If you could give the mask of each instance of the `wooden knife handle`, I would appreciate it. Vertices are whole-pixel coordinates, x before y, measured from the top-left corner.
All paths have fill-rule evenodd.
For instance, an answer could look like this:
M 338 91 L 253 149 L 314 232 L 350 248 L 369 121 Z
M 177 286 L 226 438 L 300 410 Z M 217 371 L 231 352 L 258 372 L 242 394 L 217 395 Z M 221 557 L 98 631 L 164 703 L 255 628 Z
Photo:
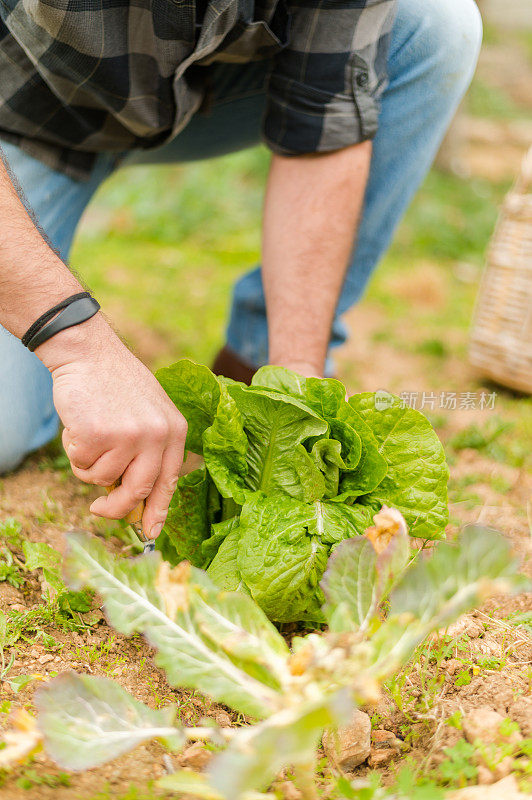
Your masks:
M 145 507 L 145 501 L 143 500 L 131 511 L 124 517 L 125 522 L 130 525 L 137 525 L 141 524 L 144 511 Z M 109 493 L 120 485 L 121 481 L 119 480 L 108 487 L 105 487 L 107 492 Z

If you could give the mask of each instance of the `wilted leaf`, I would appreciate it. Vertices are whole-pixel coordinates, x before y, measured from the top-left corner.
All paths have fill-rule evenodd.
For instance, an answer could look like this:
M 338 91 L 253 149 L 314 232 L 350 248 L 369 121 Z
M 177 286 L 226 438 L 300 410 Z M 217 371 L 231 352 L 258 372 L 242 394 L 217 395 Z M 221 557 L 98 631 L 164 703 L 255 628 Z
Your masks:
M 485 597 L 497 592 L 511 591 L 513 585 L 519 585 L 520 579 L 516 576 L 518 560 L 512 555 L 509 542 L 497 531 L 480 526 L 470 525 L 463 530 L 456 543 L 442 542 L 424 559 L 420 558 L 406 574 L 391 595 L 390 614 L 411 613 L 423 622 L 434 621 L 440 627 L 454 620 L 469 608 L 483 601 Z
M 370 542 L 364 537 L 342 541 L 336 548 L 329 561 L 321 583 L 326 600 L 323 610 L 330 629 L 337 632 L 366 629 L 375 613 L 380 598 L 376 566 L 377 558 L 375 551 Z
M 500 533 L 480 526 L 467 526 L 455 543 L 440 542 L 423 558 L 419 558 L 413 567 L 407 570 L 390 596 L 389 616 L 372 637 L 371 644 L 374 651 L 374 666 L 376 673 L 385 678 L 405 662 L 416 646 L 434 630 L 445 626 L 469 609 L 478 605 L 494 594 L 526 589 L 530 581 L 517 573 L 517 559 L 513 557 L 509 543 Z
M 17 709 L 10 715 L 9 720 L 10 727 L 4 733 L 3 738 L 0 743 L 4 746 L 0 748 L 0 769 L 8 769 L 17 764 L 23 761 L 39 747 L 41 742 L 41 735 L 37 727 L 35 719 L 22 709 Z
M 66 561 L 66 578 L 75 589 L 88 584 L 103 597 L 106 614 L 111 625 L 126 635 L 141 631 L 158 651 L 156 662 L 166 671 L 169 681 L 174 685 L 195 688 L 236 709 L 253 716 L 265 716 L 278 706 L 279 699 L 275 691 L 249 675 L 218 647 L 217 643 L 202 635 L 195 617 L 197 607 L 213 604 L 215 608 L 219 591 L 203 572 L 192 567 L 187 575 L 183 571 L 174 577 L 182 582 L 168 600 L 155 586 L 161 562 L 158 552 L 135 559 L 114 559 L 99 541 L 80 533 L 69 535 L 69 549 Z
M 132 749 L 139 744 L 156 738 L 162 740 L 166 746 L 176 749 L 182 745 L 185 739 L 184 735 L 175 725 L 175 706 L 154 710 L 138 701 L 110 679 L 76 674 L 71 671 L 53 679 L 38 690 L 35 697 L 39 727 L 43 734 L 46 750 L 58 765 L 68 770 L 81 770 L 94 767 L 107 762 Z
M 407 565 L 411 552 L 407 526 L 402 514 L 396 509 L 383 506 L 381 510 L 373 517 L 375 525 L 366 529 L 365 536 L 372 544 L 377 554 L 376 567 L 379 579 L 379 590 L 381 594 L 387 593 L 401 574 Z

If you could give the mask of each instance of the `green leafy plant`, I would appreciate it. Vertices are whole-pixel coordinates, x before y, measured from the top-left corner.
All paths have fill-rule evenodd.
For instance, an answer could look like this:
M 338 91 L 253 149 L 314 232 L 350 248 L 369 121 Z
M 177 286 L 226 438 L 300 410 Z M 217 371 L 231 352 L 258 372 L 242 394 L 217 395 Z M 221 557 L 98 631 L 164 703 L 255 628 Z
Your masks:
M 412 536 L 424 539 L 441 538 L 447 521 L 447 468 L 442 447 L 428 420 L 420 412 L 402 405 L 399 399 L 387 393 L 363 393 L 346 400 L 346 389 L 338 380 L 305 378 L 280 367 L 264 367 L 257 372 L 250 387 L 215 376 L 205 367 L 183 360 L 156 373 L 159 380 L 188 421 L 187 450 L 203 456 L 205 466 L 182 478 L 172 501 L 165 528 L 156 545 L 173 565 L 187 558 L 194 566 L 204 568 L 217 585 L 231 591 L 238 589 L 251 595 L 272 620 L 323 622 L 323 592 L 319 585 L 330 553 L 341 541 L 360 535 L 383 504 L 397 508 L 404 516 Z
M 79 592 L 73 592 L 66 587 L 61 575 L 61 555 L 53 548 L 45 543 L 26 540 L 22 546 L 25 558 L 25 568 L 31 571 L 38 569 L 42 569 L 44 577 L 49 587 L 54 592 L 59 610 L 65 614 L 70 614 L 74 612 L 83 613 L 90 611 L 92 604 L 92 593 L 86 590 Z
M 8 547 L 0 548 L 0 582 L 4 581 L 19 589 L 23 583 L 23 575 L 18 562 Z
M 255 724 L 238 728 L 186 728 L 176 723 L 173 707 L 154 710 L 144 706 L 108 679 L 66 673 L 43 685 L 36 693 L 38 722 L 48 754 L 64 769 L 83 769 L 101 764 L 149 739 L 160 739 L 173 751 L 189 740 L 209 740 L 220 747 L 205 773 L 175 772 L 159 780 L 160 788 L 213 800 L 252 800 L 262 795 L 280 769 L 292 764 L 305 798 L 316 797 L 313 782 L 315 750 L 324 729 L 344 724 L 354 705 L 377 700 L 380 683 L 404 663 L 427 635 L 494 593 L 523 588 L 523 580 L 516 576 L 516 564 L 502 535 L 473 525 L 465 530 L 456 544 L 441 543 L 410 567 L 407 531 L 397 511 L 385 510 L 368 533 L 340 543 L 330 560 L 322 584 L 326 601 L 322 612 L 329 625 L 329 632 L 296 637 L 290 648 L 254 601 L 243 593 L 220 590 L 205 573 L 185 562 L 172 569 L 157 552 L 134 559 L 115 559 L 100 542 L 84 534 L 71 534 L 65 568 L 66 580 L 75 591 L 87 585 L 100 594 L 109 623 L 124 635 L 142 632 L 157 652 L 156 659 L 171 684 L 194 688 L 257 720 Z M 381 611 L 386 597 L 387 616 Z
M 442 780 L 453 785 L 464 786 L 471 780 L 475 779 L 478 771 L 475 760 L 476 747 L 463 739 L 459 739 L 454 746 L 444 748 L 445 759 L 439 766 L 439 773 Z

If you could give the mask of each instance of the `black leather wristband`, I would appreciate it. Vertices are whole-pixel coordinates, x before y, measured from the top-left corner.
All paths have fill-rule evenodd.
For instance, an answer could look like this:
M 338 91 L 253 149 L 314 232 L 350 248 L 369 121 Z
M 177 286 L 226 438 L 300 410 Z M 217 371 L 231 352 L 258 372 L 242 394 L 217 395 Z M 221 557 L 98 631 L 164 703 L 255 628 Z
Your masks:
M 27 347 L 29 342 L 40 329 L 60 311 L 76 300 L 82 298 L 88 298 L 91 296 L 89 292 L 81 292 L 68 297 L 61 301 L 43 314 L 31 325 L 21 339 L 22 344 Z
M 49 322 L 32 336 L 26 344 L 28 350 L 32 351 L 58 333 L 66 329 L 82 323 L 94 316 L 100 309 L 99 303 L 87 293 L 83 293 L 82 297 L 68 298 L 72 301 L 65 307 Z

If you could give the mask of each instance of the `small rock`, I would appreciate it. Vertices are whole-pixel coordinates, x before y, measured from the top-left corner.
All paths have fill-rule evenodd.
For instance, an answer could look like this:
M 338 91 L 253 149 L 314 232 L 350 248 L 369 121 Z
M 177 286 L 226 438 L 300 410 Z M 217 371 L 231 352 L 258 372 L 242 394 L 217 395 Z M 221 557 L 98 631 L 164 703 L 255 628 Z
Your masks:
M 457 673 L 463 666 L 462 662 L 457 659 L 452 658 L 447 660 L 444 664 L 444 668 L 448 675 L 453 675 Z
M 497 763 L 493 772 L 495 779 L 499 781 L 512 773 L 514 769 L 514 760 L 511 756 L 507 756 Z
M 51 654 L 44 654 L 39 656 L 37 660 L 40 664 L 44 664 L 49 663 L 49 662 L 54 660 L 54 656 Z
M 530 800 L 530 795 L 526 795 L 520 792 L 515 776 L 511 775 L 488 786 L 485 785 L 468 787 L 454 791 L 446 795 L 446 800 L 526 800 Z
M 368 714 L 357 709 L 353 713 L 350 723 L 346 726 L 339 728 L 337 732 L 331 731 L 325 731 L 323 738 L 323 746 L 327 757 L 343 771 L 350 771 L 365 761 L 370 754 L 371 746 L 371 722 Z
M 459 619 L 448 627 L 446 632 L 449 637 L 456 638 L 463 634 L 472 639 L 478 638 L 484 631 L 483 624 L 470 616 L 464 616 Z
M 181 755 L 180 760 L 182 765 L 190 767 L 196 770 L 200 770 L 204 769 L 213 757 L 213 753 L 205 749 L 203 743 L 199 742 L 195 742 L 184 750 Z
M 373 768 L 383 767 L 389 763 L 398 755 L 398 751 L 390 748 L 383 749 L 372 749 L 368 761 L 368 765 Z
M 283 800 L 301 800 L 302 795 L 299 789 L 295 786 L 293 782 L 289 781 L 283 781 L 276 784 L 275 788 L 280 791 L 283 798 Z
M 0 582 L 0 609 L 6 605 L 14 606 L 13 604 L 21 603 L 23 596 L 21 592 L 10 584 L 6 582 Z
M 229 727 L 232 722 L 231 716 L 227 712 L 220 710 L 215 713 L 215 719 L 220 727 Z
M 508 736 L 501 735 L 500 727 L 504 720 L 502 715 L 487 706 L 482 706 L 466 713 L 462 721 L 462 727 L 466 740 L 471 743 L 478 739 L 485 743 L 499 744 L 504 742 L 507 743 L 516 743 L 522 740 L 522 736 L 517 730 Z
M 372 745 L 376 748 L 389 748 L 397 750 L 400 750 L 403 745 L 403 742 L 395 736 L 393 732 L 383 729 L 377 729 L 371 732 L 371 739 Z
M 24 614 L 27 610 L 26 606 L 21 603 L 15 602 L 10 604 L 10 610 L 14 612 L 24 612 Z
M 375 729 L 371 735 L 371 741 L 372 745 L 368 763 L 370 767 L 381 767 L 386 765 L 398 755 L 403 743 L 397 738 L 393 732 L 382 729 Z

